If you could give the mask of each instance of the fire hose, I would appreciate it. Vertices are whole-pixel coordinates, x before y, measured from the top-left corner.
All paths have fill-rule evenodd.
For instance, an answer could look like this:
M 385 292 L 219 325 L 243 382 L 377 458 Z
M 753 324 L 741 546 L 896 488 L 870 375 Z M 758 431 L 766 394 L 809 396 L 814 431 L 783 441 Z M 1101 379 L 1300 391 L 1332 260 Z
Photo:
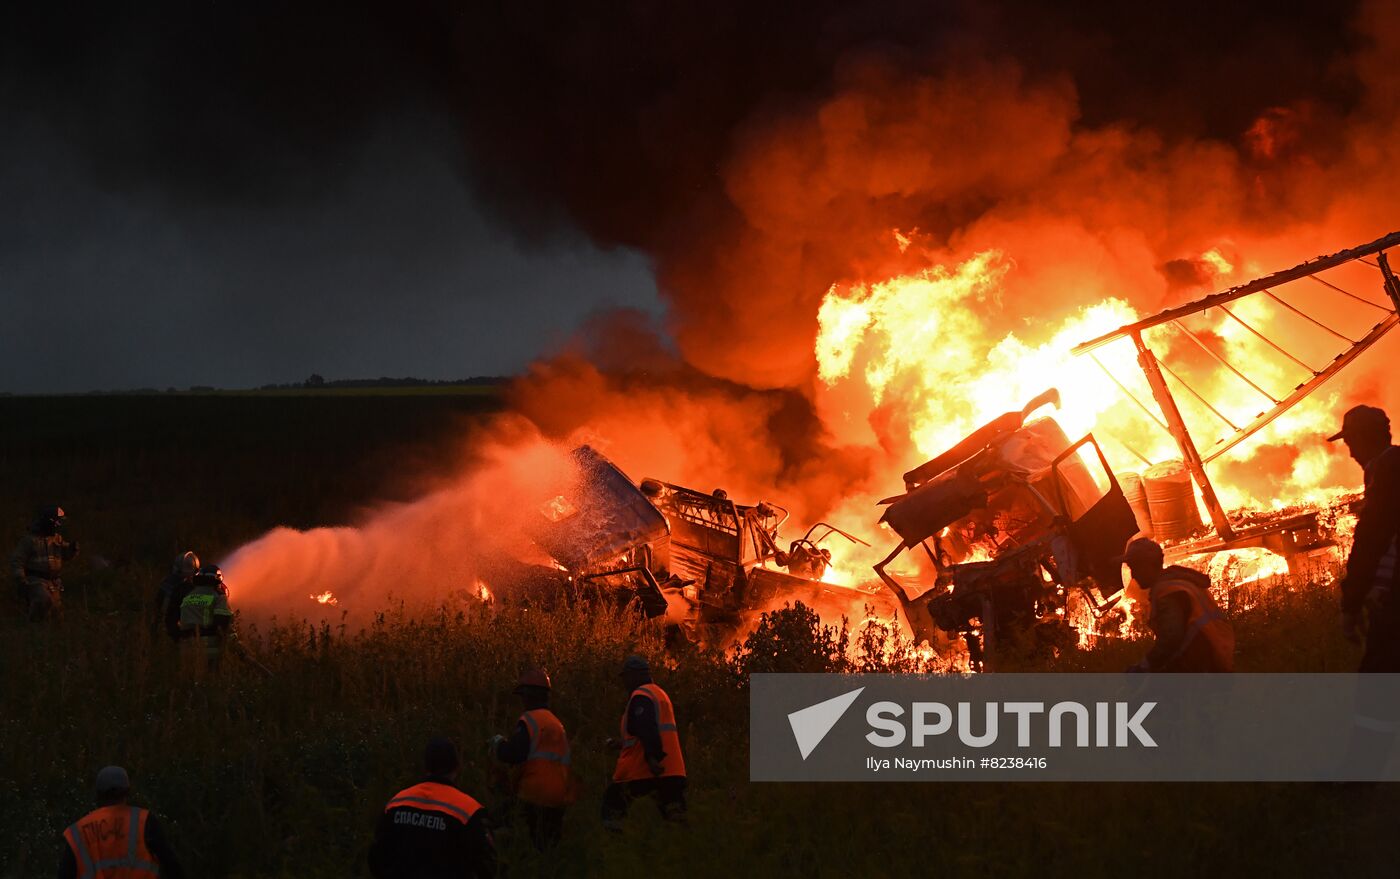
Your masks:
M 274 677 L 273 672 L 256 657 L 251 650 L 236 638 L 230 638 L 230 649 L 250 665 L 257 670 L 266 678 L 270 678 Z

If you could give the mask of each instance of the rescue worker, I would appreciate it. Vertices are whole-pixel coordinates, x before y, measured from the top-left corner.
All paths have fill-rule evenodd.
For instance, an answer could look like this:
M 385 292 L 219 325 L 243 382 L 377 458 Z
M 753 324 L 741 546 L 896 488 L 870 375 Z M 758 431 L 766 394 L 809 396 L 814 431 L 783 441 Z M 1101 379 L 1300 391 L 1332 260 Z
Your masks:
M 493 877 L 496 869 L 495 848 L 481 804 L 456 787 L 454 780 L 460 768 L 457 749 L 449 739 L 438 737 L 428 742 L 423 756 L 427 776 L 423 781 L 396 794 L 388 803 L 376 826 L 375 837 L 367 855 L 370 872 L 377 879 L 456 879 L 460 877 Z
M 130 781 L 125 769 L 109 765 L 98 773 L 96 784 L 97 808 L 64 831 L 57 879 L 157 879 L 182 879 L 184 874 L 155 817 L 144 809 L 129 805 Z
M 172 641 L 179 641 L 183 634 L 179 625 L 183 600 L 193 588 L 194 575 L 198 573 L 200 564 L 198 556 L 192 551 L 187 551 L 176 559 L 170 572 L 159 585 L 154 602 L 155 611 L 152 617 L 152 634 L 162 629 Z
M 1353 542 L 1341 584 L 1342 631 L 1347 639 L 1360 645 L 1364 637 L 1365 649 L 1358 672 L 1400 672 L 1400 602 L 1394 595 L 1398 552 L 1400 548 L 1400 452 L 1392 443 L 1389 419 L 1382 409 L 1359 405 L 1345 413 L 1341 430 L 1328 441 L 1344 440 L 1352 458 L 1363 467 L 1365 492 L 1353 536 Z
M 1341 764 L 1341 778 L 1352 781 L 1373 780 L 1388 761 L 1400 729 L 1400 707 L 1395 704 L 1392 689 L 1373 673 L 1400 673 L 1400 601 L 1394 596 L 1398 553 L 1400 549 L 1400 453 L 1392 442 L 1389 419 L 1382 409 L 1362 405 L 1345 412 L 1342 427 L 1329 441 L 1343 440 L 1352 458 L 1364 469 L 1364 494 L 1341 587 L 1342 634 L 1355 644 L 1364 641 L 1364 653 L 1360 661 L 1351 734 Z
M 1150 614 L 1148 624 L 1155 637 L 1154 645 L 1146 657 L 1128 671 L 1175 673 L 1233 671 L 1234 635 L 1232 627 L 1211 596 L 1209 577 L 1189 568 L 1176 565 L 1164 568 L 1164 554 L 1160 545 L 1150 538 L 1141 537 L 1131 541 L 1116 562 L 1128 565 L 1133 578 L 1149 595 Z
M 39 510 L 28 534 L 19 541 L 10 559 L 10 566 L 17 593 L 31 620 L 37 620 L 62 612 L 62 585 L 61 574 L 64 563 L 75 557 L 78 552 L 78 544 L 63 538 L 66 515 L 60 506 L 50 506 Z
M 215 565 L 202 565 L 192 579 L 191 588 L 180 604 L 179 628 L 183 632 L 195 660 L 191 664 L 199 668 L 198 658 L 202 658 L 204 666 L 211 670 L 219 666 L 224 647 L 231 634 L 233 614 L 227 598 L 228 592 L 220 569 Z
M 686 810 L 686 772 L 674 710 L 668 695 L 653 681 L 648 664 L 641 656 L 631 655 L 625 660 L 620 676 L 630 695 L 621 722 L 621 738 L 607 740 L 608 747 L 620 751 L 611 782 L 605 790 L 602 807 L 603 823 L 609 829 L 618 831 L 632 799 L 655 794 L 662 816 L 668 820 L 683 821 Z
M 536 849 L 542 850 L 556 845 L 561 836 L 565 808 L 575 800 L 574 783 L 570 772 L 571 760 L 570 746 L 564 726 L 549 707 L 551 680 L 544 669 L 532 669 L 522 674 L 513 693 L 521 698 L 524 710 L 510 738 L 498 735 L 491 742 L 493 755 L 502 762 L 516 768 L 512 785 L 513 799 L 519 803 Z

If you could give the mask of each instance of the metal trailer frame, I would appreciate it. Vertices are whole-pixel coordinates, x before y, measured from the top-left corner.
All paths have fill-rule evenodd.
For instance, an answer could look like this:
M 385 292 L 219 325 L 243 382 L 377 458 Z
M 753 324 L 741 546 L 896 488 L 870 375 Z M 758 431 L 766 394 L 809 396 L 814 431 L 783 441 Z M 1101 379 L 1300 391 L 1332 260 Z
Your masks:
M 1299 555 L 1332 544 L 1320 531 L 1317 512 L 1287 514 L 1268 518 L 1250 527 L 1236 528 L 1218 499 L 1205 466 L 1250 437 L 1331 379 L 1400 322 L 1400 282 L 1390 267 L 1386 250 L 1400 245 L 1400 230 L 1369 243 L 1321 257 L 1180 306 L 1173 307 L 1090 340 L 1072 348 L 1073 355 L 1087 354 L 1114 341 L 1130 337 L 1136 349 L 1137 359 L 1165 422 L 1159 419 L 1121 384 L 1100 360 L 1093 358 L 1125 395 L 1168 431 L 1180 450 L 1183 459 L 1205 502 L 1215 536 L 1187 541 L 1168 548 L 1169 555 L 1175 558 L 1230 549 L 1264 547 L 1286 558 L 1292 570 Z M 1144 330 L 1171 323 L 1175 325 L 1204 351 L 1275 404 L 1202 454 L 1188 429 L 1162 372 L 1163 365 L 1143 338 Z M 1219 307 L 1225 315 L 1312 375 L 1281 399 L 1275 399 L 1179 323 L 1182 318 Z M 1260 293 L 1351 345 L 1320 370 L 1313 369 L 1230 311 L 1228 303 Z M 1384 316 L 1360 340 L 1346 337 L 1276 296 L 1271 288 L 1300 279 L 1310 279 L 1383 312 Z M 1388 306 L 1354 294 L 1318 277 L 1319 273 L 1357 261 L 1378 269 Z M 1230 425 L 1235 426 L 1173 372 L 1178 382 Z M 1365 259 L 1374 254 L 1375 263 Z

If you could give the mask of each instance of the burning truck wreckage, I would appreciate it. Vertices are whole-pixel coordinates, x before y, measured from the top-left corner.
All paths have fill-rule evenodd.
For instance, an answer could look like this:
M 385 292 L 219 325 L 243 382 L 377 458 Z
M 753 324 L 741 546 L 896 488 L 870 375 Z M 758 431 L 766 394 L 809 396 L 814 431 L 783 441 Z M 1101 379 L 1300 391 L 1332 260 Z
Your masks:
M 779 530 L 788 517 L 787 510 L 766 501 L 747 506 L 731 500 L 722 489 L 707 493 L 646 477 L 638 484 L 602 454 L 587 445 L 572 450 L 575 477 L 564 492 L 543 504 L 530 536 L 544 557 L 527 562 L 513 559 L 481 574 L 497 595 L 547 604 L 558 597 L 600 596 L 636 606 L 649 618 L 662 618 L 695 640 L 723 644 L 754 610 L 782 599 L 821 604 L 825 595 L 844 588 L 823 582 L 832 556 L 821 543 L 834 534 L 861 545 L 865 541 L 826 523 L 818 523 L 783 549 Z
M 1323 505 L 1266 512 L 1225 510 L 1205 466 L 1252 435 L 1321 386 L 1400 321 L 1400 287 L 1384 252 L 1400 242 L 1400 232 L 1371 243 L 1321 258 L 1153 315 L 1076 346 L 1074 354 L 1095 358 L 1094 351 L 1115 342 L 1130 341 L 1156 410 L 1113 375 L 1115 386 L 1171 436 L 1180 457 L 1147 465 L 1143 473 L 1115 471 L 1094 432 L 1069 438 L 1053 415 L 1062 402 L 1060 389 L 1049 388 L 1019 409 L 994 418 L 942 453 L 904 473 L 903 492 L 881 500 L 880 526 L 899 540 L 864 581 L 834 582 L 832 537 L 851 547 L 871 545 L 852 531 L 821 521 L 787 544 L 780 533 L 789 513 L 773 501 L 735 502 L 722 489 L 706 492 L 646 477 L 637 483 L 599 452 L 585 444 L 572 452 L 578 480 L 541 509 L 532 537 L 543 558 L 480 572 L 494 594 L 535 603 L 593 594 L 631 605 L 695 640 L 724 645 L 762 610 L 793 601 L 842 610 L 860 607 L 885 619 L 900 615 L 916 643 L 965 645 L 971 668 L 984 668 L 1001 640 L 1033 631 L 1038 639 L 1073 644 L 1075 625 L 1108 632 L 1122 625 L 1125 583 L 1114 558 L 1135 534 L 1155 535 L 1173 561 L 1247 547 L 1268 550 L 1294 571 L 1311 554 L 1336 546 L 1335 519 Z M 1169 325 L 1189 335 L 1182 319 L 1215 308 L 1243 325 L 1229 304 L 1258 294 L 1292 309 L 1273 291 L 1297 280 L 1313 280 L 1358 298 L 1321 277 L 1329 269 L 1356 262 L 1378 270 L 1384 303 L 1364 299 L 1383 313 L 1374 327 L 1283 397 L 1269 395 L 1227 359 L 1193 338 L 1220 366 L 1266 396 L 1271 405 L 1203 451 L 1195 443 L 1167 378 L 1210 407 L 1146 342 L 1148 330 Z M 1285 357 L 1294 358 L 1283 345 L 1245 326 Z M 1355 497 L 1341 496 L 1332 505 L 1343 507 Z

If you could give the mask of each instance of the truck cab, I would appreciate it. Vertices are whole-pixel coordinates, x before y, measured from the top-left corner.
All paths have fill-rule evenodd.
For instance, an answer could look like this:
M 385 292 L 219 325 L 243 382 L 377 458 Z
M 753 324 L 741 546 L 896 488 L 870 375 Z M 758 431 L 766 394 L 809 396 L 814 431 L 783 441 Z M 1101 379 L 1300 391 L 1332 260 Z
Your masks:
M 963 638 L 975 665 L 980 667 L 998 640 L 1018 630 L 1063 626 L 1068 590 L 1081 589 L 1095 610 L 1106 610 L 1122 590 L 1121 569 L 1110 561 L 1138 530 L 1133 512 L 1092 434 L 1071 442 L 1051 416 L 1028 419 L 1030 412 L 1059 396 L 1049 391 L 1020 412 L 1007 413 L 978 429 L 949 451 L 905 474 L 906 493 L 889 499 L 881 521 L 902 539 L 898 547 L 873 568 L 901 605 L 916 639 L 935 641 L 940 634 Z

